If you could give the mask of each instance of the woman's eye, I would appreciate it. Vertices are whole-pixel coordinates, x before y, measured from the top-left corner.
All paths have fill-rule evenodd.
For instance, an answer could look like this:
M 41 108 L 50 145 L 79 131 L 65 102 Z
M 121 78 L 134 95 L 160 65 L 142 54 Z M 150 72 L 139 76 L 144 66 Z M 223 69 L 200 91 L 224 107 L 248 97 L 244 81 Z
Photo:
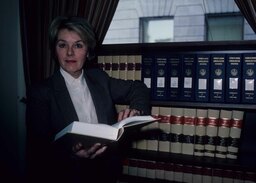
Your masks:
M 75 46 L 75 48 L 83 48 L 84 47 L 83 44 L 79 43 L 77 43 L 73 46 Z
M 64 43 L 59 43 L 58 46 L 60 48 L 65 48 L 66 46 L 66 44 Z

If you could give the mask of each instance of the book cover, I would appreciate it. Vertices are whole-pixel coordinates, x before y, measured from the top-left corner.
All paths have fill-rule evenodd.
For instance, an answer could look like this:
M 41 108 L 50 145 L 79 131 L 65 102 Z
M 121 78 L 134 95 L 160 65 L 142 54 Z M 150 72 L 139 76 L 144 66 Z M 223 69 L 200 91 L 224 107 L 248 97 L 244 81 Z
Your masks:
M 227 55 L 226 74 L 226 98 L 226 102 L 231 103 L 240 103 L 241 99 L 241 94 L 242 68 L 242 58 L 241 54 L 229 54 Z
M 182 77 L 181 79 L 182 73 L 182 60 L 180 55 L 173 55 L 173 54 L 168 57 L 168 76 L 170 80 L 169 83 L 169 94 L 168 98 L 171 100 L 176 101 L 181 100 L 181 92 L 182 82 L 181 84 Z
M 187 101 L 194 101 L 195 99 L 195 77 L 196 71 L 195 73 L 196 68 L 195 55 L 185 54 L 182 59 L 183 60 L 182 65 L 182 85 L 181 94 L 182 100 Z
M 209 86 L 210 68 L 210 54 L 198 54 L 196 58 L 196 70 L 195 95 L 195 100 L 201 102 L 208 102 L 209 100 Z
M 83 144 L 84 147 L 90 147 L 96 143 L 100 143 L 103 145 L 112 143 L 117 141 L 124 137 L 130 132 L 128 131 L 136 128 L 140 128 L 148 124 L 156 121 L 156 119 L 151 116 L 134 116 L 125 119 L 119 122 L 112 125 L 102 124 L 97 124 L 82 122 L 75 121 L 70 124 L 63 129 L 55 135 L 54 144 L 62 146 L 68 150 L 71 150 L 73 145 L 79 142 Z
M 225 96 L 225 57 L 226 59 L 225 54 L 212 54 L 211 59 L 210 70 L 211 68 L 210 83 L 210 101 L 213 102 L 224 102 Z
M 243 73 L 242 80 L 243 78 L 242 84 L 243 82 L 242 91 L 242 102 L 245 103 L 256 103 L 256 91 L 255 86 L 256 72 L 255 74 L 256 68 L 256 54 L 254 53 L 245 53 L 243 56 Z
M 155 58 L 154 66 L 155 70 L 153 77 L 153 99 L 158 100 L 166 100 L 167 98 L 167 76 L 167 57 L 163 55 L 156 55 Z

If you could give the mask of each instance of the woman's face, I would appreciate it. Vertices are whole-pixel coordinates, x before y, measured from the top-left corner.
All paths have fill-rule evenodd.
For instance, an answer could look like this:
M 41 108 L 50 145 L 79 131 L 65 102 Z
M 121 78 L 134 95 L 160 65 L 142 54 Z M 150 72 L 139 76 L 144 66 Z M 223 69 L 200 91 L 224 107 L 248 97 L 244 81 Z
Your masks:
M 78 78 L 82 72 L 82 69 L 85 62 L 88 48 L 87 46 L 81 38 L 75 31 L 71 31 L 67 29 L 63 29 L 59 31 L 56 46 L 56 53 L 60 66 L 67 72 L 75 78 Z

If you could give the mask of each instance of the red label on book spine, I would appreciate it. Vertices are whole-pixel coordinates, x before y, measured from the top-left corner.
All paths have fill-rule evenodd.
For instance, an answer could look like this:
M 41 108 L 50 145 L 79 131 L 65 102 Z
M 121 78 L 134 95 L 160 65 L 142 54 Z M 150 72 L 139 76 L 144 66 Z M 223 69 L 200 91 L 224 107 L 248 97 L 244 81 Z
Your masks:
M 196 120 L 196 125 L 199 126 L 200 125 L 201 126 L 205 126 L 207 121 L 207 118 L 202 117 L 198 117 Z
M 216 118 L 208 118 L 207 124 L 210 126 L 218 126 L 218 119 Z
M 184 119 L 184 124 L 189 125 L 195 125 L 195 117 L 191 117 L 185 116 Z
M 233 124 L 230 126 L 237 128 L 242 128 L 242 124 L 243 120 L 236 119 L 232 119 L 231 123 Z
M 160 122 L 165 123 L 170 123 L 171 117 L 167 115 L 159 115 L 160 120 L 161 118 Z
M 185 117 L 181 116 L 171 116 L 171 123 L 174 124 L 183 124 L 183 118 Z
M 231 123 L 231 120 L 230 119 L 222 118 L 219 120 L 219 126 L 224 127 L 230 127 Z

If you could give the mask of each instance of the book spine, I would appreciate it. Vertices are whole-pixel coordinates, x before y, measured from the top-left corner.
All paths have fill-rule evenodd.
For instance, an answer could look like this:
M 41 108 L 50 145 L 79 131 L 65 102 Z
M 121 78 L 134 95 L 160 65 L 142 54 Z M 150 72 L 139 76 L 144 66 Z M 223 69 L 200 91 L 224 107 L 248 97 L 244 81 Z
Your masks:
M 181 91 L 182 99 L 185 101 L 194 101 L 195 99 L 195 64 L 196 66 L 195 60 L 195 56 L 193 55 L 184 55 L 182 61 L 183 59 L 182 66 L 182 80 L 183 86 Z
M 233 159 L 237 159 L 239 144 L 239 142 L 241 134 L 242 127 L 243 121 L 244 112 L 242 111 L 233 110 L 232 112 L 232 116 L 230 130 L 229 139 L 227 149 L 227 158 Z
M 127 80 L 127 62 L 128 56 L 126 55 L 120 55 L 119 60 L 119 78 L 125 80 Z
M 154 65 L 155 71 L 153 83 L 153 88 L 154 94 L 153 99 L 159 100 L 163 100 L 167 99 L 167 87 L 167 57 L 161 55 L 157 55 L 156 57 L 155 55 L 155 63 Z
M 164 164 L 166 163 L 162 162 L 156 162 L 156 179 L 159 180 L 164 180 L 165 178 L 165 177 L 164 173 L 165 175 L 164 171 L 165 173 L 164 166 L 165 168 Z
M 129 158 L 124 158 L 122 162 L 122 168 L 123 166 L 122 170 L 122 174 L 127 175 L 129 174 Z
M 192 183 L 193 177 L 193 166 L 191 165 L 183 165 L 183 181 L 181 182 Z
M 161 131 L 159 137 L 159 145 L 158 150 L 161 152 L 170 152 L 170 141 L 171 123 L 171 108 L 167 107 L 160 107 L 160 113 L 159 117 L 160 119 L 159 124 L 159 128 Z
M 142 177 L 146 177 L 146 174 L 147 164 L 146 160 L 141 160 L 141 159 L 137 161 L 137 176 Z
M 206 128 L 206 136 L 205 149 L 204 156 L 213 157 L 215 156 L 216 145 L 216 141 L 218 128 L 219 114 L 219 110 L 208 109 L 208 118 Z
M 240 103 L 241 99 L 241 92 L 242 70 L 242 58 L 241 54 L 229 54 L 227 57 L 226 82 L 227 83 L 226 88 L 226 102 L 233 103 Z
M 222 183 L 223 182 L 223 178 L 222 175 L 223 177 L 222 172 L 223 170 L 222 169 L 214 168 L 213 171 L 212 177 L 213 175 L 212 179 L 212 183 Z
M 212 168 L 207 167 L 203 167 L 202 172 L 202 183 L 211 183 L 212 181 Z
M 233 183 L 234 175 L 233 171 L 231 170 L 227 170 L 229 169 L 223 171 L 223 183 Z
M 105 72 L 110 76 L 112 76 L 112 56 L 105 56 L 104 58 L 105 68 Z
M 170 162 L 164 164 L 164 168 L 165 172 L 164 171 L 165 180 L 168 181 L 174 181 L 174 164 L 172 163 L 168 163 Z
M 215 156 L 219 158 L 226 158 L 227 151 L 227 147 L 229 138 L 230 128 L 231 121 L 232 111 L 226 110 L 221 110 L 220 112 L 220 116 L 218 128 L 218 137 L 216 143 L 216 154 Z
M 141 68 L 142 56 L 140 55 L 136 55 L 135 58 L 135 80 L 141 80 Z
M 255 74 L 256 68 L 256 54 L 249 54 L 249 53 L 243 55 L 243 77 L 242 96 L 242 102 L 245 103 L 256 103 L 256 91 L 255 86 L 256 72 Z
M 158 136 L 159 136 L 158 132 L 159 126 L 159 122 L 157 121 L 158 122 L 154 122 L 148 125 L 147 126 L 147 150 L 156 151 L 158 151 Z
M 202 167 L 200 166 L 193 166 L 193 171 L 192 169 L 193 173 L 193 178 L 192 182 L 194 183 L 198 183 L 202 182 Z
M 183 178 L 183 165 L 181 164 L 175 164 L 174 167 L 174 181 L 177 182 L 182 182 Z
M 181 153 L 182 143 L 182 136 L 183 118 L 184 118 L 183 113 L 183 108 L 172 108 L 171 113 L 171 144 L 170 151 L 173 153 Z
M 182 154 L 193 155 L 194 153 L 194 144 L 195 132 L 196 114 L 196 109 L 190 108 L 184 108 L 184 121 L 182 131 L 183 136 L 182 149 Z
M 197 156 L 204 156 L 205 140 L 206 131 L 207 117 L 207 109 L 197 109 L 197 117 L 195 131 L 195 138 L 194 155 Z
M 180 55 L 171 55 L 168 59 L 168 73 L 170 81 L 169 94 L 168 98 L 169 98 L 174 101 L 176 100 L 180 100 L 181 95 L 181 91 L 182 83 L 181 84 L 182 77 L 181 79 L 182 73 L 182 60 Z
M 156 178 L 156 162 L 155 161 L 151 161 L 147 160 L 146 176 L 147 178 L 154 179 Z
M 225 88 L 225 54 L 213 54 L 211 58 L 211 74 L 210 99 L 211 102 L 224 102 Z
M 105 70 L 104 56 L 98 56 L 97 58 L 97 62 L 98 66 L 100 69 Z
M 195 100 L 197 101 L 204 102 L 208 102 L 209 100 L 209 89 L 210 63 L 210 55 L 208 54 L 200 54 L 197 56 L 196 63 L 196 81 L 195 86 Z
M 129 55 L 127 61 L 127 80 L 135 80 L 135 55 Z
M 153 97 L 154 92 L 152 87 L 153 85 L 153 83 L 152 79 L 154 74 L 153 70 L 154 71 L 153 67 L 154 65 L 154 56 L 152 55 L 143 55 L 142 58 L 142 80 L 147 87 L 151 90 L 151 96 Z
M 119 56 L 118 55 L 114 55 L 113 57 L 112 55 L 112 64 L 111 62 L 112 71 L 111 76 L 114 78 L 119 79 L 120 75 L 119 77 Z
M 128 174 L 132 176 L 137 176 L 138 174 L 138 167 L 137 163 L 138 165 L 138 160 L 133 158 L 129 158 L 129 163 Z

